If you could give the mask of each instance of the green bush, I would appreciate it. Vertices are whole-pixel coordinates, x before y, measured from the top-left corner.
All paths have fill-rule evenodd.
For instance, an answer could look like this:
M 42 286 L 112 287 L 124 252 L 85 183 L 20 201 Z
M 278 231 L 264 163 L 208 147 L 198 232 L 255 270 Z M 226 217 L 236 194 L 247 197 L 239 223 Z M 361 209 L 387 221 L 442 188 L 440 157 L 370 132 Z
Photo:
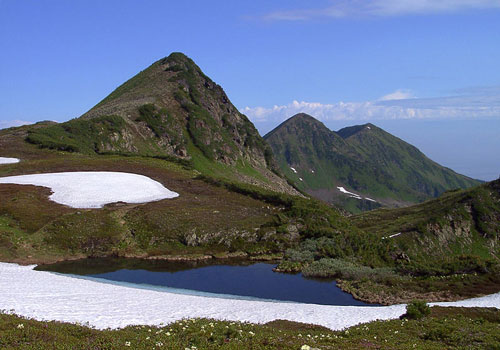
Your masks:
M 302 268 L 302 264 L 298 262 L 293 262 L 285 260 L 283 262 L 282 260 L 278 266 L 277 265 L 277 270 L 281 272 L 294 273 L 300 272 Z
M 302 271 L 305 277 L 338 278 L 348 280 L 357 280 L 368 279 L 373 281 L 382 282 L 402 278 L 396 275 L 394 271 L 389 268 L 373 268 L 357 264 L 346 260 L 338 259 L 322 258 L 306 266 Z
M 314 261 L 314 253 L 313 251 L 305 250 L 299 250 L 291 248 L 285 252 L 285 255 L 288 261 L 292 262 L 307 263 Z
M 430 308 L 425 301 L 419 300 L 415 300 L 408 304 L 407 303 L 406 312 L 403 316 L 404 318 L 413 319 L 420 319 L 424 317 L 429 315 L 431 311 Z

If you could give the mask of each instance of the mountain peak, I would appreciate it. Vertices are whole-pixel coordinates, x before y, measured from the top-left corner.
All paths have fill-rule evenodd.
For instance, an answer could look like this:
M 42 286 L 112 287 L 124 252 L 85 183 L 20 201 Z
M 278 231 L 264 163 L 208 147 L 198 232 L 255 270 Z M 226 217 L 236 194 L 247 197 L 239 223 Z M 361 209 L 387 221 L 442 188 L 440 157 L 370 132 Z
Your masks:
M 198 65 L 190 58 L 183 53 L 179 52 L 174 52 L 168 56 L 161 59 L 154 63 L 153 65 L 157 64 L 166 72 L 176 72 L 183 71 L 187 72 L 196 73 L 200 75 L 203 79 L 207 79 L 211 81 L 202 71 Z
M 173 61 L 189 61 L 193 62 L 188 56 L 181 52 L 173 52 L 168 56 L 167 56 L 160 60 L 161 63 L 164 64 L 164 62 Z
M 326 127 L 323 123 L 323 122 L 306 113 L 297 113 L 291 117 L 286 121 L 284 122 L 295 122 L 295 123 L 299 122 L 304 123 L 308 123 L 312 125 L 320 125 L 324 127 Z
M 307 130 L 317 132 L 328 133 L 332 133 L 322 122 L 311 116 L 305 113 L 298 113 L 289 118 L 283 122 L 274 129 L 264 136 L 265 139 L 276 133 L 280 133 L 286 129 L 288 133 L 301 133 Z
M 296 193 L 285 181 L 273 173 L 276 169 L 271 151 L 254 126 L 231 102 L 222 88 L 205 75 L 192 59 L 179 52 L 175 52 L 157 61 L 121 85 L 80 118 L 63 125 L 58 129 L 30 135 L 29 141 L 44 147 L 87 153 L 122 153 L 161 157 L 173 157 L 191 161 L 197 169 L 211 173 L 231 172 L 224 166 L 238 164 L 242 171 L 250 174 L 256 170 L 262 175 L 262 186 L 277 189 L 275 184 L 279 184 L 280 190 Z M 236 177 L 241 181 L 253 183 L 258 182 L 254 177 L 230 173 L 228 177 Z
M 352 136 L 364 131 L 367 132 L 369 131 L 382 130 L 370 122 L 365 124 L 352 126 L 343 128 L 337 131 L 337 134 L 341 136 L 342 138 L 346 139 Z
M 310 121 L 319 122 L 319 121 L 310 115 L 306 113 L 298 113 L 287 119 L 291 121 L 294 120 L 301 120 Z

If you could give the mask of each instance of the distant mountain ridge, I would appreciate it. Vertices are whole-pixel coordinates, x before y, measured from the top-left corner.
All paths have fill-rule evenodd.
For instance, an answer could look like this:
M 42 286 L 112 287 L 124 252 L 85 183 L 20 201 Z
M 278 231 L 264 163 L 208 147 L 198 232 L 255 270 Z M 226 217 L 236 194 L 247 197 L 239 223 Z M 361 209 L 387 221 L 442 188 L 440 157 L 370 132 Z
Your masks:
M 222 88 L 203 73 L 193 61 L 182 53 L 173 53 L 167 57 L 159 60 L 127 81 L 78 119 L 52 126 L 34 129 L 29 132 L 27 140 L 42 147 L 91 154 L 102 154 L 111 153 L 163 157 L 188 161 L 204 175 L 229 178 L 286 193 L 297 193 L 278 173 L 271 151 L 254 126 L 230 101 Z
M 361 210 L 372 209 L 381 205 L 392 206 L 400 206 L 423 201 L 435 197 L 448 190 L 456 188 L 468 188 L 481 182 L 459 174 L 432 161 L 415 147 L 390 134 L 370 123 L 344 128 L 336 132 L 330 130 L 322 123 L 309 115 L 301 113 L 292 117 L 264 136 L 271 147 L 281 169 L 301 189 L 316 197 L 342 206 L 353 212 Z

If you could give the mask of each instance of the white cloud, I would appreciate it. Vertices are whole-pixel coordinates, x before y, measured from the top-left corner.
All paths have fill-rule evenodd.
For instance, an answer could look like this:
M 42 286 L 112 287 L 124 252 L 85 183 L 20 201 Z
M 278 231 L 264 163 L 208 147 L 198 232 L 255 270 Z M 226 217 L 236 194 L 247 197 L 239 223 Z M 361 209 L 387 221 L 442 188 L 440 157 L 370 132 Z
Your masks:
M 17 127 L 19 126 L 33 124 L 33 123 L 29 121 L 17 120 L 0 120 L 0 129 L 2 129 L 12 127 Z
M 396 100 L 400 100 L 414 98 L 414 95 L 408 90 L 397 90 L 393 92 L 381 97 L 379 100 L 383 101 Z
M 303 21 L 318 18 L 327 18 L 388 16 L 415 15 L 449 13 L 474 10 L 495 9 L 500 9 L 500 0 L 368 0 L 343 0 L 336 1 L 326 8 L 304 9 L 284 11 L 279 11 L 267 14 L 263 19 L 270 20 Z
M 432 98 L 408 98 L 413 96 L 408 90 L 398 90 L 375 101 L 353 102 L 341 102 L 326 104 L 316 102 L 294 101 L 286 105 L 276 105 L 272 107 L 246 107 L 240 110 L 249 117 L 256 125 L 265 123 L 277 125 L 297 113 L 307 113 L 322 121 L 344 120 L 349 121 L 366 121 L 400 119 L 467 119 L 500 118 L 500 88 L 489 89 L 489 93 L 474 93 L 470 91 L 467 95 Z M 477 88 L 476 92 L 481 91 Z

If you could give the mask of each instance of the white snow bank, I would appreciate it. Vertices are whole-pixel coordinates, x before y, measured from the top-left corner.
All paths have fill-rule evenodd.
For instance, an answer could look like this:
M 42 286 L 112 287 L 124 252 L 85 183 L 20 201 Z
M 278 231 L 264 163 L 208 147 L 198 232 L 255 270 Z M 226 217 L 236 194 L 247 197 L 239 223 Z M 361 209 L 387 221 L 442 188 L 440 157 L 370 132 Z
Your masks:
M 165 324 L 185 318 L 212 318 L 221 320 L 242 321 L 257 323 L 263 323 L 278 319 L 317 324 L 336 330 L 379 319 L 395 319 L 405 312 L 405 305 L 399 305 L 379 307 L 341 306 L 328 306 L 309 304 L 240 300 L 184 295 L 121 286 L 59 275 L 48 272 L 32 270 L 33 266 L 21 266 L 14 264 L 0 263 L 0 310 L 11 310 L 16 314 L 41 320 L 53 320 L 77 323 L 87 323 L 99 329 L 110 328 L 119 328 L 134 324 L 155 325 Z M 500 307 L 500 293 L 489 296 L 451 303 L 436 303 L 443 306 L 461 306 Z
M 32 185 L 52 188 L 53 193 L 49 198 L 54 201 L 61 204 L 76 208 L 99 208 L 109 203 L 119 202 L 136 203 L 141 203 L 176 197 L 179 195 L 167 189 L 160 183 L 145 176 L 135 174 L 115 172 L 65 172 L 61 173 L 54 173 L 14 176 L 0 178 L 0 184 L 9 184 Z
M 16 158 L 12 158 L 0 157 L 0 164 L 9 164 L 18 163 L 20 160 Z
M 296 169 L 292 167 L 289 168 L 295 173 L 297 173 Z
M 393 238 L 398 236 L 402 234 L 402 232 L 400 232 L 386 237 L 382 237 L 382 240 L 390 238 Z
M 337 186 L 337 189 L 341 192 L 347 195 L 351 198 L 356 198 L 354 199 L 362 200 L 363 198 L 358 194 L 348 191 L 343 187 L 341 186 Z M 367 197 L 364 198 L 364 199 L 369 201 L 376 202 L 378 202 L 377 201 Z
M 361 200 L 362 199 L 361 196 L 355 193 L 348 191 L 343 187 L 339 186 L 337 186 L 337 189 L 341 192 L 345 194 L 349 195 L 349 197 Z

